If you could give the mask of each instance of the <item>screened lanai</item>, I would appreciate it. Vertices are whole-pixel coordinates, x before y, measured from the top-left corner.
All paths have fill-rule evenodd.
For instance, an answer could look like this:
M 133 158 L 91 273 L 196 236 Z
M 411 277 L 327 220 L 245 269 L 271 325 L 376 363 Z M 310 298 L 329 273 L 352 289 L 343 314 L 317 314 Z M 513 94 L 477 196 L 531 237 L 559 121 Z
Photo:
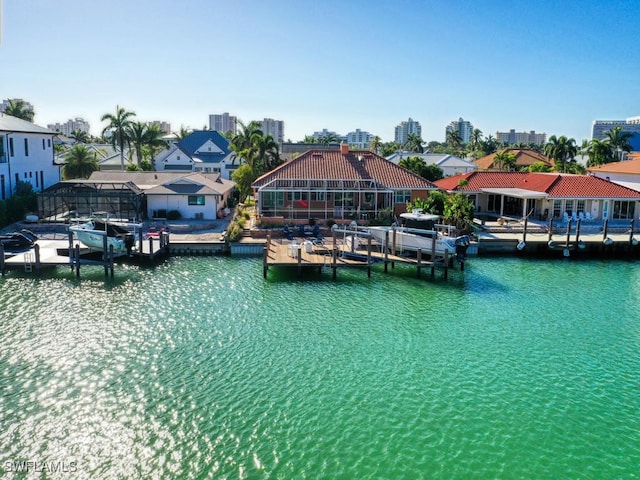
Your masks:
M 394 190 L 370 179 L 344 180 L 314 179 L 285 179 L 281 178 L 272 180 L 257 189 L 257 199 L 258 211 L 261 216 L 272 217 L 282 217 L 294 219 L 349 219 L 366 220 L 376 218 L 379 212 L 393 207 L 394 201 Z
M 97 213 L 105 214 L 114 219 L 121 219 L 135 221 L 141 220 L 145 211 L 143 191 L 132 182 L 103 181 L 75 179 L 75 180 L 59 182 L 38 194 L 38 216 L 44 221 L 65 221 L 77 217 L 81 218 L 90 216 Z

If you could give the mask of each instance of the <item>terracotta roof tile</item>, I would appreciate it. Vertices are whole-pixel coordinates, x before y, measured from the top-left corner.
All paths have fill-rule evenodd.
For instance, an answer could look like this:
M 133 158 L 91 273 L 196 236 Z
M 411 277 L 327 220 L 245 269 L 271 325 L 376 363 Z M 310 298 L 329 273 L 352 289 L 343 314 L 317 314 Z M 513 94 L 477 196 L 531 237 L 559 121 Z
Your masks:
M 252 186 L 258 188 L 269 183 L 274 180 L 281 179 L 293 180 L 298 179 L 343 180 L 358 180 L 369 179 L 390 188 L 397 189 L 437 189 L 435 185 L 427 180 L 369 151 L 351 151 L 345 155 L 338 151 L 307 151 L 307 152 L 256 179 Z
M 473 172 L 473 173 L 454 176 L 435 182 L 438 187 L 451 191 L 456 191 L 470 193 L 477 192 L 485 188 L 518 188 L 547 193 L 551 198 L 629 198 L 640 199 L 640 192 L 592 175 L 581 175 L 550 173 L 498 172 Z M 465 179 L 468 183 L 462 187 L 458 187 L 459 181 Z
M 515 155 L 516 159 L 516 167 L 527 167 L 535 163 L 540 162 L 544 163 L 545 165 L 552 166 L 553 162 L 544 155 L 533 150 L 525 149 L 518 149 L 508 148 L 506 151 Z M 494 158 L 497 152 L 480 158 L 474 161 L 480 170 L 490 170 L 495 168 L 494 163 Z M 501 152 L 506 150 L 500 150 Z
M 631 159 L 626 161 L 619 162 L 615 162 L 588 168 L 588 171 L 596 173 L 619 173 L 636 174 L 640 174 L 640 155 L 630 155 Z

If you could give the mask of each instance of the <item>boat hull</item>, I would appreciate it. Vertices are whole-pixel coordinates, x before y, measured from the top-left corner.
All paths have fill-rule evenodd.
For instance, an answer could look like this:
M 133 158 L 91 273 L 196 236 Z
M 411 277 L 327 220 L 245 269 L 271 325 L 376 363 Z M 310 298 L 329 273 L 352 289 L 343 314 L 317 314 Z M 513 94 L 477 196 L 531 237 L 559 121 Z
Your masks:
M 98 222 L 89 222 L 85 224 L 70 226 L 69 231 L 73 233 L 81 244 L 94 250 L 103 251 L 105 247 L 105 237 L 106 239 L 106 247 L 108 251 L 113 247 L 114 254 L 119 255 L 125 255 L 133 245 L 134 241 L 133 234 L 112 225 L 108 225 Z
M 435 255 L 444 257 L 445 253 L 451 255 L 456 253 L 455 239 L 441 236 L 437 232 L 425 230 L 421 231 L 417 229 L 374 227 L 369 227 L 369 232 L 376 241 L 384 246 L 386 238 L 387 243 L 386 247 L 391 248 L 393 244 L 394 231 L 396 239 L 395 241 L 396 249 L 401 250 L 416 251 L 421 250 L 425 253 L 430 253 L 433 249 L 433 243 L 435 238 Z

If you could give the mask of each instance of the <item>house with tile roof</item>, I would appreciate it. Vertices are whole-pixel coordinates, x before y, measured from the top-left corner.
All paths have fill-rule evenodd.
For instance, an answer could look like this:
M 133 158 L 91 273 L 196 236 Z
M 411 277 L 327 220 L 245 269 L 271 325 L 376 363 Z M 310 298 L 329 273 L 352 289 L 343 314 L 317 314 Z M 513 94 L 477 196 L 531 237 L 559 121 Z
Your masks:
M 59 181 L 61 177 L 60 166 L 54 163 L 54 156 L 53 139 L 57 133 L 22 119 L 0 113 L 0 201 L 12 197 L 19 181 L 27 182 L 31 184 L 35 193 L 43 190 Z
M 507 148 L 475 160 L 473 163 L 477 166 L 478 170 L 484 171 L 489 170 L 500 170 L 501 166 L 496 164 L 495 157 L 497 153 L 505 151 L 514 155 L 516 160 L 515 167 L 518 170 L 524 170 L 536 163 L 540 162 L 549 167 L 553 167 L 553 161 L 544 155 L 533 150 L 527 149 Z
M 431 190 L 438 189 L 433 183 L 369 151 L 350 151 L 348 145 L 344 144 L 339 149 L 327 151 L 311 150 L 259 177 L 252 185 L 259 215 L 302 219 L 371 220 L 384 211 L 399 214 L 406 210 L 406 203 L 417 198 L 426 198 Z
M 640 154 L 632 154 L 628 154 L 629 160 L 618 162 L 614 162 L 587 168 L 587 171 L 591 174 L 598 177 L 603 178 L 635 190 L 640 192 Z
M 630 220 L 638 217 L 638 201 L 640 201 L 640 192 L 592 175 L 583 175 L 551 173 L 505 172 L 473 172 L 443 179 L 433 183 L 450 193 L 464 193 L 474 203 L 477 216 L 500 217 L 512 217 L 520 220 L 526 217 L 541 220 L 577 218 L 590 219 Z
M 169 171 L 174 172 L 183 172 L 188 171 L 204 173 L 218 173 L 225 179 L 229 180 L 233 172 L 239 165 L 239 161 L 229 146 L 229 141 L 217 131 L 194 131 L 168 149 L 159 153 L 154 160 L 155 170 L 159 172 Z
M 400 151 L 385 158 L 390 161 L 397 164 L 404 159 L 412 157 L 417 157 L 422 159 L 426 165 L 435 165 L 443 171 L 444 176 L 450 176 L 474 171 L 478 169 L 477 165 L 471 162 L 451 154 L 423 153 Z

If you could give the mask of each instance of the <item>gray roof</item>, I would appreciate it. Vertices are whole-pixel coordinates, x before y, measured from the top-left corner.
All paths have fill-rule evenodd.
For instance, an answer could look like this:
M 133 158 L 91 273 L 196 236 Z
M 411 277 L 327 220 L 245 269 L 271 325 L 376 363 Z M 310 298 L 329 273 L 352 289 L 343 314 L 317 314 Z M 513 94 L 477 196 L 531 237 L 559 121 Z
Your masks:
M 56 132 L 34 124 L 28 121 L 2 113 L 0 113 L 0 131 L 6 132 L 27 133 L 32 133 L 56 135 Z
M 109 181 L 131 181 L 147 194 L 186 194 L 190 193 L 209 194 L 224 194 L 235 186 L 234 182 L 224 179 L 217 173 L 213 174 L 186 172 L 147 172 L 98 171 L 92 173 L 90 180 Z

